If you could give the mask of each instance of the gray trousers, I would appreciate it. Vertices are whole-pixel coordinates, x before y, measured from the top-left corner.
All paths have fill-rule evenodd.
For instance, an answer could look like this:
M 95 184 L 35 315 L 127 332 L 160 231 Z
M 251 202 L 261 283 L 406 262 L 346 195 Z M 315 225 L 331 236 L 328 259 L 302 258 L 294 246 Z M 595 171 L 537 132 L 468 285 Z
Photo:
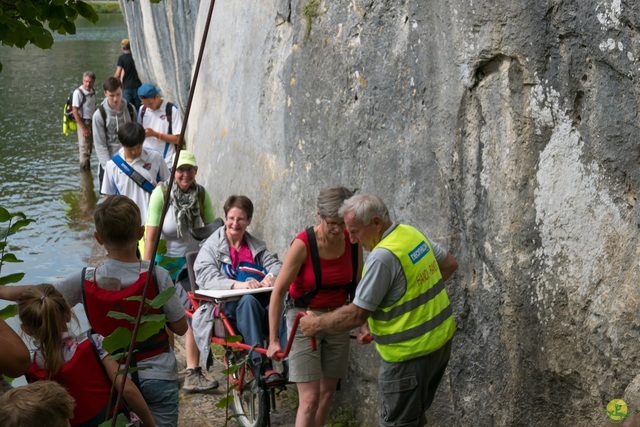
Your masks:
M 451 339 L 446 344 L 439 349 L 429 354 L 403 362 L 390 362 L 382 361 L 379 373 L 379 384 L 382 406 L 380 416 L 380 427 L 419 427 L 426 424 L 425 411 L 430 407 L 449 360 L 451 351 Z

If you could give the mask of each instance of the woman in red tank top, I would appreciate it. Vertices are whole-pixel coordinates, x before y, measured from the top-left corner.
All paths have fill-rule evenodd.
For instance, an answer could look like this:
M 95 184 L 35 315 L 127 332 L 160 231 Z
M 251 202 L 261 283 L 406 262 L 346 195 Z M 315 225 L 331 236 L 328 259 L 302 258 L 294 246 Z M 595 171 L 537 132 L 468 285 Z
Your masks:
M 298 312 L 310 309 L 321 315 L 348 303 L 349 293 L 359 281 L 362 268 L 362 249 L 358 246 L 352 246 L 342 218 L 337 213 L 345 200 L 353 195 L 351 191 L 343 187 L 321 189 L 317 202 L 317 212 L 320 224 L 299 233 L 293 241 L 277 278 L 271 297 L 269 314 L 270 338 L 268 356 L 273 357 L 281 348 L 278 339 L 279 320 L 283 309 L 283 301 L 287 290 L 289 294 L 286 316 L 289 329 Z M 310 338 L 304 337 L 298 329 L 289 358 L 289 380 L 297 383 L 299 395 L 299 405 L 296 418 L 296 426 L 325 425 L 339 379 L 346 376 L 349 350 L 349 333 L 332 334 L 326 333 L 316 336 L 317 351 L 311 350 Z

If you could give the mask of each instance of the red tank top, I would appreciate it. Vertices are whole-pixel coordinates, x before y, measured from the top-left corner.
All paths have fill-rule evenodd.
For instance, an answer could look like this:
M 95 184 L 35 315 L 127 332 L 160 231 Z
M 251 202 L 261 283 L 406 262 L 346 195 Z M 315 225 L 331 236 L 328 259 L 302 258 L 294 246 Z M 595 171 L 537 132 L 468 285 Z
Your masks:
M 86 426 L 97 425 L 105 420 L 107 408 L 114 405 L 115 401 L 109 402 L 110 393 L 112 384 L 107 376 L 101 361 L 98 357 L 97 352 L 90 337 L 86 336 L 78 345 L 72 358 L 62 366 L 61 370 L 50 379 L 64 386 L 76 402 L 73 417 L 70 422 L 72 426 Z M 34 359 L 26 374 L 26 378 L 29 383 L 46 379 L 46 372 L 36 364 L 34 355 Z M 110 415 L 114 412 L 110 410 Z
M 351 282 L 353 275 L 352 266 L 351 245 L 347 231 L 345 229 L 344 236 L 345 249 L 341 257 L 334 259 L 328 259 L 320 258 L 321 273 L 323 286 L 309 304 L 310 307 L 319 308 L 324 308 L 341 306 L 346 302 L 348 295 L 347 285 Z M 305 244 L 307 252 L 307 257 L 290 287 L 289 292 L 292 299 L 296 300 L 315 288 L 316 281 L 311 258 L 310 247 L 306 231 L 303 231 L 295 237 Z

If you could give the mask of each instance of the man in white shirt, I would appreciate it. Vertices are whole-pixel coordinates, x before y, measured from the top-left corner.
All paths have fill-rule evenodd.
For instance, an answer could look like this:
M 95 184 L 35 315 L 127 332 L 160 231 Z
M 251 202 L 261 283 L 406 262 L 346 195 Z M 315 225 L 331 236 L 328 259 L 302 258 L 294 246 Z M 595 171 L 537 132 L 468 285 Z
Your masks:
M 128 122 L 123 125 L 117 133 L 122 147 L 107 163 L 101 189 L 101 193 L 108 197 L 114 195 L 123 195 L 133 200 L 140 210 L 142 225 L 145 224 L 150 195 L 157 184 L 169 178 L 169 171 L 161 156 L 157 152 L 143 148 L 144 131 L 138 123 Z
M 90 169 L 90 157 L 92 150 L 93 143 L 92 126 L 92 118 L 96 108 L 96 99 L 94 87 L 95 79 L 95 73 L 88 71 L 83 74 L 82 85 L 74 91 L 72 101 L 72 112 L 76 122 L 78 138 L 80 169 L 85 170 Z

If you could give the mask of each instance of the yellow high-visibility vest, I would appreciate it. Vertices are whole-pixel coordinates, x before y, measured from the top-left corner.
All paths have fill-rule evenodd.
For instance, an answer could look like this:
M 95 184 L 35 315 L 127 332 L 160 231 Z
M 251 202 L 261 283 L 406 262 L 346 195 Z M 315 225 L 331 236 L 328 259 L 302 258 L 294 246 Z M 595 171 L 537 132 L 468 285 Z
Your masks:
M 407 287 L 404 295 L 390 307 L 379 307 L 370 317 L 368 321 L 371 332 L 375 339 L 376 346 L 382 358 L 389 362 L 400 362 L 429 354 L 443 346 L 454 334 L 456 326 L 451 307 L 441 274 L 430 244 L 427 238 L 415 228 L 400 224 L 375 247 L 388 249 L 401 263 L 407 282 Z M 366 274 L 366 266 L 362 274 Z

